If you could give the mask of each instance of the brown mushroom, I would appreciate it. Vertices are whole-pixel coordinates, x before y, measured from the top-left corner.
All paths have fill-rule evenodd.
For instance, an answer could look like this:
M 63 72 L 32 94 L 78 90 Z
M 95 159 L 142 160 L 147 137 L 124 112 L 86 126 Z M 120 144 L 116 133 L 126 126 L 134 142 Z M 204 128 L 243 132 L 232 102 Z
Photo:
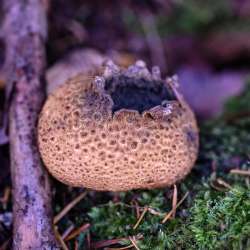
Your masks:
M 146 67 L 144 62 L 140 61 L 126 69 L 121 69 L 109 61 L 104 68 L 102 76 L 90 77 L 81 74 L 71 79 L 48 97 L 40 116 L 38 127 L 38 141 L 42 158 L 50 173 L 56 178 L 66 184 L 100 190 L 119 191 L 135 189 L 149 189 L 171 185 L 185 177 L 191 169 L 197 157 L 198 145 L 198 131 L 195 118 L 193 113 L 176 89 L 177 78 L 169 78 L 165 81 L 161 79 L 159 69 L 154 67 L 151 74 Z

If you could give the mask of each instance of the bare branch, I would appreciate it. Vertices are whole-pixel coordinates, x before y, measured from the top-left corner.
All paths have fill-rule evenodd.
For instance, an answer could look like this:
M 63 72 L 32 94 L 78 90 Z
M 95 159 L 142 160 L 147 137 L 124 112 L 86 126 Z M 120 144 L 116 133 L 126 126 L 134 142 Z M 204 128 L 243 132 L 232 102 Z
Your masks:
M 14 234 L 13 245 L 13 249 L 58 249 L 52 227 L 51 200 L 50 187 L 47 174 L 42 165 L 37 146 L 36 127 L 38 117 L 45 95 L 44 77 L 45 57 L 44 45 L 47 35 L 46 12 L 48 1 L 40 0 L 4 0 L 4 7 L 5 19 L 3 28 L 6 44 L 6 60 L 5 67 L 7 83 L 6 90 L 6 97 L 9 108 L 9 134 L 11 158 L 11 170 L 13 190 Z

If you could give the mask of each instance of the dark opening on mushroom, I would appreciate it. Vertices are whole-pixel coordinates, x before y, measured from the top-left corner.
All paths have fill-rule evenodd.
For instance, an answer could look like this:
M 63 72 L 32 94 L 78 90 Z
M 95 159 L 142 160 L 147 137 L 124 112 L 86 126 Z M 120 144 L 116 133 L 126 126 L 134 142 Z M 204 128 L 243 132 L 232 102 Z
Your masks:
M 114 112 L 121 109 L 131 109 L 136 110 L 140 113 L 156 106 L 161 105 L 163 101 L 167 101 L 176 100 L 176 99 L 171 89 L 164 85 L 161 80 L 149 80 L 142 78 L 133 78 L 122 75 L 119 75 L 108 79 L 105 82 L 105 88 L 106 92 L 110 95 L 114 103 L 112 111 Z

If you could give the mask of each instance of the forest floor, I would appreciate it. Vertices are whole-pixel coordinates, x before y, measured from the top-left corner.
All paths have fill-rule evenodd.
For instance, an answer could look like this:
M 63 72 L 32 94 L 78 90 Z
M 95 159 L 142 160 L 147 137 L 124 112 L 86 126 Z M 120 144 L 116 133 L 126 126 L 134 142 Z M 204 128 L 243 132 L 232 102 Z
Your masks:
M 213 110 L 206 111 L 212 105 L 203 92 L 195 87 L 192 93 L 194 98 L 199 95 L 200 99 L 208 102 L 199 104 L 206 107 L 204 112 L 194 102 L 193 107 L 199 119 L 200 137 L 200 150 L 197 162 L 189 176 L 174 187 L 149 191 L 145 190 L 116 193 L 92 191 L 68 187 L 52 179 L 53 205 L 57 230 L 66 244 L 64 249 L 152 249 L 156 250 L 171 249 L 250 249 L 250 86 L 250 79 L 244 78 L 242 90 L 225 102 L 220 99 L 218 108 L 223 107 L 223 111 L 215 114 Z M 117 51 L 124 51 L 123 55 L 145 59 L 150 65 L 159 64 L 165 73 L 182 72 L 183 67 L 190 66 L 193 72 L 199 75 L 197 68 L 202 69 L 211 84 L 211 95 L 216 96 L 217 83 L 213 75 L 226 74 L 226 79 L 230 78 L 232 72 L 239 74 L 247 73 L 250 63 L 250 34 L 247 28 L 250 22 L 250 6 L 239 7 L 238 1 L 210 1 L 204 7 L 198 0 L 178 1 L 174 5 L 172 1 L 144 1 L 148 4 L 133 4 L 127 1 L 123 4 L 93 1 L 88 1 L 84 4 L 79 1 L 74 2 L 57 0 L 52 5 L 53 11 L 50 15 L 50 39 L 47 45 L 49 67 L 70 50 L 85 47 L 90 47 L 110 55 Z M 12 211 L 8 145 L 2 145 L 0 149 L 1 170 L 0 177 L 0 249 L 6 249 L 10 244 L 12 236 Z M 0 106 L 3 106 L 3 89 L 1 85 Z M 2 60 L 2 47 L 0 43 L 0 60 Z M 225 88 L 232 88 L 234 81 Z M 154 49 L 160 44 L 160 51 Z M 115 13 L 111 18 L 110 12 Z M 151 27 L 149 32 L 147 24 Z M 230 40 L 230 46 L 226 43 Z

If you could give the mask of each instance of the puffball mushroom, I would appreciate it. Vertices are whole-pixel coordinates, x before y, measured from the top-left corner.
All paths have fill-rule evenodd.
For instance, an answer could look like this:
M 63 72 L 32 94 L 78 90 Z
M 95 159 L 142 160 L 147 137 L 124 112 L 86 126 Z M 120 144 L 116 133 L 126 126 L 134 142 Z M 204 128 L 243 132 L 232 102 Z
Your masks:
M 143 61 L 139 61 L 125 69 L 121 69 L 109 60 L 102 70 L 102 75 L 90 77 L 85 75 L 79 75 L 71 79 L 49 96 L 41 112 L 38 127 L 38 144 L 43 161 L 51 174 L 60 181 L 69 185 L 105 191 L 122 191 L 134 189 L 149 189 L 169 186 L 184 178 L 190 171 L 196 159 L 198 150 L 198 130 L 195 118 L 193 113 L 181 95 L 176 89 L 177 81 L 176 77 L 162 80 L 158 67 L 153 67 L 151 74 Z

